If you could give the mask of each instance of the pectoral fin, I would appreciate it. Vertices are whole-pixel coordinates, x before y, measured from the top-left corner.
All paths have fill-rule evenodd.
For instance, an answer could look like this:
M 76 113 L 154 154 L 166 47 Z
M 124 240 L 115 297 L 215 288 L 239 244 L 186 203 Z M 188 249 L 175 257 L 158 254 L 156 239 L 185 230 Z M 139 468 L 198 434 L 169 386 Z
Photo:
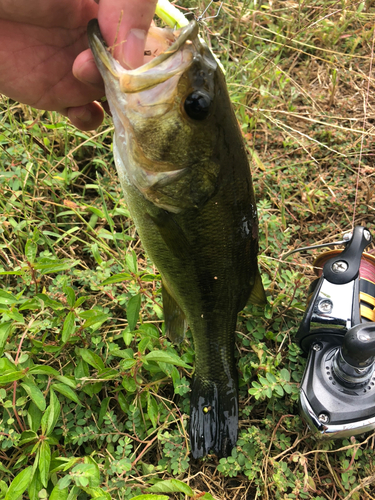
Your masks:
M 166 334 L 170 340 L 174 343 L 179 343 L 183 340 L 185 332 L 187 328 L 187 324 L 186 320 L 185 315 L 170 291 L 164 280 L 162 282 L 162 288 L 163 308 Z
M 254 280 L 254 284 L 249 298 L 248 301 L 249 302 L 255 305 L 262 306 L 264 306 L 267 302 L 267 300 L 263 286 L 261 278 L 259 271 L 259 269 L 257 269 Z
M 162 209 L 158 215 L 150 218 L 157 227 L 160 235 L 171 253 L 176 257 L 182 260 L 186 259 L 190 259 L 191 254 L 190 245 L 186 237 L 178 223 L 174 219 L 172 214 Z

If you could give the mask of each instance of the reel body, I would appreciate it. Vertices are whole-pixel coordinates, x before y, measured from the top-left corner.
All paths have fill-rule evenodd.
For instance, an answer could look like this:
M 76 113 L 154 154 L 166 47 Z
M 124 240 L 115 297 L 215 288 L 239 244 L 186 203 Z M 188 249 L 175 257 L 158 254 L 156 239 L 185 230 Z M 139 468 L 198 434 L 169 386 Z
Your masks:
M 315 261 L 314 266 L 323 268 L 320 276 L 312 283 L 307 309 L 297 334 L 297 341 L 304 352 L 309 355 L 300 390 L 300 404 L 302 414 L 313 432 L 321 438 L 343 438 L 362 433 L 375 428 L 375 257 L 363 251 L 371 243 L 371 234 L 366 228 L 356 227 L 351 238 L 345 242 L 345 249 L 331 251 L 322 255 Z

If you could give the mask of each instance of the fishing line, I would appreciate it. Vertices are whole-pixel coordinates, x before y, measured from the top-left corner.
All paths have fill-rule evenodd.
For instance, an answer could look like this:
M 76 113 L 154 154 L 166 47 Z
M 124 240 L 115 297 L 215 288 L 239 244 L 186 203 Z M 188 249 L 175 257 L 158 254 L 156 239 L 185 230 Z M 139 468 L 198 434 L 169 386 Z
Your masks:
M 219 7 L 218 10 L 214 16 L 212 16 L 204 17 L 205 13 L 206 13 L 213 2 L 218 2 L 218 0 L 211 0 L 208 5 L 202 13 L 198 17 L 194 16 L 196 21 L 196 22 L 201 23 L 199 22 L 205 21 L 209 19 L 213 19 L 219 16 L 223 3 L 224 2 L 221 2 Z
M 367 91 L 365 96 L 364 109 L 363 128 L 363 132 L 361 138 L 361 143 L 358 164 L 358 168 L 356 180 L 356 187 L 354 204 L 353 211 L 352 229 L 354 230 L 355 224 L 356 209 L 357 203 L 360 176 L 362 157 L 364 141 L 365 133 L 365 129 L 367 117 L 368 99 L 369 99 L 370 83 L 373 61 L 374 54 L 375 36 L 375 29 L 374 27 L 373 32 L 371 51 L 370 64 L 367 87 Z

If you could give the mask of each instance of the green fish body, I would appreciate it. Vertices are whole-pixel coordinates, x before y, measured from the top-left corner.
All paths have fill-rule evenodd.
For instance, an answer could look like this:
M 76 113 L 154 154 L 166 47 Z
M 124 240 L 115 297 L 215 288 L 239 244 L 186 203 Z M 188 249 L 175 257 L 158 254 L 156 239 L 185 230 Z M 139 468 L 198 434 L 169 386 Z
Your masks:
M 257 264 L 258 238 L 257 213 L 248 161 L 241 134 L 228 94 L 224 77 L 209 49 L 198 38 L 198 30 L 195 21 L 177 32 L 166 31 L 170 46 L 157 57 L 136 70 L 128 71 L 122 68 L 106 50 L 96 22 L 91 21 L 88 30 L 90 45 L 104 80 L 115 127 L 115 162 L 128 207 L 133 218 L 145 250 L 161 274 L 164 314 L 167 333 L 173 342 L 181 342 L 187 325 L 191 328 L 196 356 L 196 363 L 191 395 L 190 438 L 193 458 L 201 457 L 212 451 L 221 456 L 227 456 L 236 444 L 238 429 L 238 389 L 234 350 L 237 314 L 246 304 L 251 294 L 254 302 L 265 301 Z

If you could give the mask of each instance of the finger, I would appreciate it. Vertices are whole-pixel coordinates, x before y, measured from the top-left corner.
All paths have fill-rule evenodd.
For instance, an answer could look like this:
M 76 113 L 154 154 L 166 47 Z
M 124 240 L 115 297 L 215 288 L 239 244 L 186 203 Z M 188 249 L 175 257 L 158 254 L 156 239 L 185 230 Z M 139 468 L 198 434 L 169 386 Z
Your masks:
M 94 57 L 90 49 L 87 49 L 79 54 L 76 58 L 73 64 L 72 71 L 75 78 L 88 85 L 91 85 L 102 91 L 104 96 L 104 83 L 95 62 Z
M 157 0 L 100 0 L 98 15 L 98 19 L 101 31 L 109 46 L 114 46 L 114 54 L 121 64 L 128 67 L 133 68 L 137 67 L 143 64 L 145 44 L 148 30 L 154 15 L 156 6 Z
M 86 131 L 93 130 L 100 126 L 103 120 L 104 116 L 104 112 L 101 106 L 97 102 L 93 102 L 84 106 L 76 107 L 72 107 L 67 109 L 67 115 L 70 120 L 74 126 L 81 130 Z

